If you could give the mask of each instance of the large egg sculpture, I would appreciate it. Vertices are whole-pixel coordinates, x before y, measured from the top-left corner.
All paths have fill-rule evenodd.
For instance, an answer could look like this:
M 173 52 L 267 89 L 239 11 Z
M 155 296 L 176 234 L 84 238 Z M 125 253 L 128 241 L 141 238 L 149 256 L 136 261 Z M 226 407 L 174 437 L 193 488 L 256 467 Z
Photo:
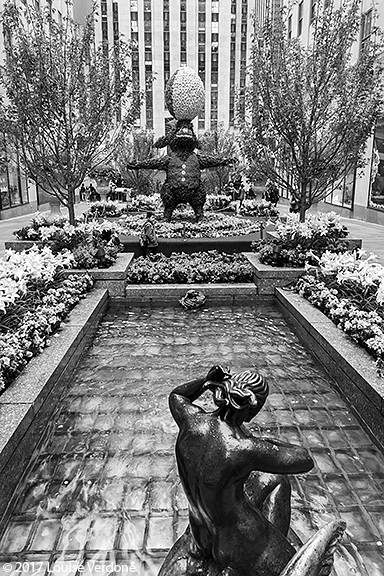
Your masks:
M 178 69 L 173 73 L 166 86 L 165 91 L 165 104 L 170 113 L 175 119 L 180 120 L 184 119 L 191 120 L 204 110 L 205 96 L 204 86 L 199 76 L 192 68 L 186 66 Z

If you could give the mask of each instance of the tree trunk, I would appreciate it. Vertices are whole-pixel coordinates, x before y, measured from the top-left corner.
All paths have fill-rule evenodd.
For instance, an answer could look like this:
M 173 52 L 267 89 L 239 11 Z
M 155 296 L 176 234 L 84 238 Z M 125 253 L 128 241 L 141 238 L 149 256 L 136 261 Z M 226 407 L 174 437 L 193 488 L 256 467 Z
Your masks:
M 75 225 L 75 190 L 72 188 L 68 188 L 68 209 L 69 221 L 71 225 Z
M 300 222 L 304 222 L 305 220 L 305 215 L 307 207 L 306 204 L 306 192 L 307 186 L 306 182 L 302 182 L 301 185 L 300 190 L 299 211 Z

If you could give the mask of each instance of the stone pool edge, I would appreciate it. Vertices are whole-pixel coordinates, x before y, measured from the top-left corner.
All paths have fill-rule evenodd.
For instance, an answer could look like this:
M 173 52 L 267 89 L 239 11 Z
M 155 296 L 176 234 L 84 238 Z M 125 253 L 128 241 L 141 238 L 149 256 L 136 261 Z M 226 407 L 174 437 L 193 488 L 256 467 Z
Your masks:
M 13 506 L 13 494 L 33 451 L 41 439 L 42 433 L 59 400 L 65 384 L 75 367 L 108 305 L 108 290 L 95 288 L 85 296 L 71 312 L 59 331 L 52 338 L 51 344 L 39 355 L 33 358 L 12 384 L 0 397 L 0 475 L 2 479 L 2 489 L 0 493 L 0 535 L 9 509 Z
M 203 293 L 206 298 L 206 305 L 217 304 L 239 304 L 252 301 L 272 301 L 274 297 L 267 298 L 259 296 L 253 282 L 243 283 L 179 284 L 126 284 L 125 298 L 114 298 L 111 302 L 112 306 L 137 305 L 177 305 L 180 298 L 185 295 L 187 291 L 192 289 Z
M 306 347 L 321 364 L 334 381 L 336 386 L 374 442 L 378 445 L 380 449 L 384 451 L 384 378 L 378 376 L 374 359 L 320 311 L 295 292 L 276 287 L 275 294 L 279 306 L 287 322 L 293 329 L 295 333 L 304 343 Z

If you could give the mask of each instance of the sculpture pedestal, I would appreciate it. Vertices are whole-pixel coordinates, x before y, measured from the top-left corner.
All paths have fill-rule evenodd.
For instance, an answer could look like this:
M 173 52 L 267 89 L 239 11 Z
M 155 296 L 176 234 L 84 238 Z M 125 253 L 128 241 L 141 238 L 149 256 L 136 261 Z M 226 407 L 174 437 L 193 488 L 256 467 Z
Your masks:
M 175 543 L 169 552 L 157 576 L 222 576 L 222 572 L 212 561 L 204 559 L 200 560 L 192 557 L 189 553 L 191 545 L 191 536 L 189 526 L 184 533 Z
M 63 217 L 63 215 L 61 212 L 61 204 L 59 200 L 57 199 L 53 199 L 49 202 L 51 210 L 50 213 L 46 218 L 48 222 L 53 222 L 55 219 Z

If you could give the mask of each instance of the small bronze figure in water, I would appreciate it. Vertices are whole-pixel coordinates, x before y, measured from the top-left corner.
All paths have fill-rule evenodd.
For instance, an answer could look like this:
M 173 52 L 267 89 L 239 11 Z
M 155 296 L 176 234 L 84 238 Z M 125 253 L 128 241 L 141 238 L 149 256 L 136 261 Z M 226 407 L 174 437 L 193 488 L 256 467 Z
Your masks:
M 296 552 L 286 537 L 290 523 L 290 484 L 287 475 L 308 472 L 314 465 L 306 449 L 273 438 L 252 436 L 242 424 L 251 420 L 263 407 L 269 392 L 266 380 L 259 373 L 248 371 L 231 375 L 228 369 L 216 365 L 208 372 L 207 376 L 179 386 L 172 391 L 169 398 L 171 412 L 179 428 L 176 451 L 179 473 L 189 504 L 189 525 L 186 532 L 173 547 L 158 576 L 204 575 L 215 576 L 274 576 L 306 574 L 329 574 L 332 564 L 327 572 L 296 571 L 294 564 L 286 571 Z M 316 553 L 323 556 L 326 549 L 340 537 L 343 530 L 342 523 L 336 522 L 322 539 Z M 194 402 L 207 390 L 211 390 L 217 409 L 208 413 Z

